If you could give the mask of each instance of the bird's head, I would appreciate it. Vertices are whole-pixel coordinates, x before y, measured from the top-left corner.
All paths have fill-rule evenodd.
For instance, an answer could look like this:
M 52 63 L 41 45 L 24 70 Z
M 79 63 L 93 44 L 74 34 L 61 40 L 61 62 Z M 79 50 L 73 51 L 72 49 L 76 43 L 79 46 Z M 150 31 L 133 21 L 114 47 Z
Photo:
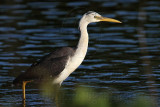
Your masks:
M 104 21 L 109 22 L 122 23 L 120 21 L 110 18 L 104 17 L 97 13 L 92 11 L 89 11 L 83 15 L 83 17 L 88 23 L 97 22 Z

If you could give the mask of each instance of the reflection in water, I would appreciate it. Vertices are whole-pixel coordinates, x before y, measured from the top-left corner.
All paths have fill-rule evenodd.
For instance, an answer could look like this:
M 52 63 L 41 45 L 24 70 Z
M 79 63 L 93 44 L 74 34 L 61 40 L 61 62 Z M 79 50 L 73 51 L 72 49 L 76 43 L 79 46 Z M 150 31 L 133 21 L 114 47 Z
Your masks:
M 159 1 L 155 0 L 145 2 L 136 0 L 126 1 L 118 0 L 114 1 L 98 0 L 80 1 L 70 2 L 72 1 L 65 2 L 37 1 L 15 0 L 11 1 L 1 0 L 0 3 L 0 106 L 13 105 L 17 106 L 22 104 L 21 99 L 21 87 L 9 87 L 15 77 L 29 67 L 35 60 L 40 58 L 50 51 L 52 51 L 54 47 L 67 46 L 74 46 L 77 42 L 79 33 L 77 29 L 78 23 L 78 19 L 82 16 L 79 16 L 89 10 L 93 10 L 105 15 L 104 16 L 115 18 L 123 21 L 123 24 L 116 26 L 114 24 L 107 23 L 93 24 L 89 26 L 88 30 L 90 37 L 89 49 L 84 62 L 63 84 L 64 90 L 74 90 L 75 84 L 82 83 L 88 84 L 92 87 L 100 91 L 103 90 L 111 90 L 117 96 L 124 101 L 128 101 L 129 97 L 134 97 L 135 93 L 144 93 L 148 95 L 152 94 L 159 102 L 159 91 L 153 91 L 155 90 L 159 90 L 160 86 L 159 82 L 160 78 L 159 71 L 160 71 L 159 64 L 160 56 L 159 47 L 160 40 L 159 36 L 160 32 L 159 28 L 160 14 L 159 16 L 160 5 Z M 27 87 L 27 97 L 26 106 L 44 106 L 52 104 L 50 100 L 41 96 L 38 91 L 37 87 L 31 85 Z M 70 12 L 72 14 L 67 14 L 72 10 L 80 7 L 81 9 Z M 144 12 L 146 16 L 141 16 Z M 146 42 L 141 42 L 144 38 Z M 148 78 L 148 73 L 152 78 Z M 140 7 L 138 9 L 134 7 Z

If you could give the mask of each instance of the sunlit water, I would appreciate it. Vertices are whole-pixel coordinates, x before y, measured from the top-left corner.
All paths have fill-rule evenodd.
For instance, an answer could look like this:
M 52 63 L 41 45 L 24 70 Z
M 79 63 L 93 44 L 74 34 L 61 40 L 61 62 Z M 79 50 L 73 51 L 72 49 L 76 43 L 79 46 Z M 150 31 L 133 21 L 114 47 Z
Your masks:
M 35 1 L 29 2 L 26 0 L 1 0 L 0 3 L 0 106 L 16 105 L 21 105 L 21 87 L 11 87 L 12 82 L 16 76 L 27 69 L 33 62 L 50 52 L 56 47 L 65 46 L 75 46 L 79 38 L 78 23 L 80 17 L 89 10 L 93 10 L 105 16 L 117 19 L 123 22 L 122 24 L 108 23 L 102 23 L 92 24 L 88 26 L 89 38 L 89 47 L 87 55 L 82 65 L 71 75 L 63 83 L 64 90 L 73 90 L 77 84 L 84 84 L 98 90 L 109 90 L 120 98 L 126 100 L 138 93 L 142 93 L 154 96 L 159 100 L 160 90 L 160 68 L 159 64 L 160 60 L 160 6 L 160 1 L 156 0 L 148 1 L 128 0 L 113 0 L 103 1 L 96 0 L 68 2 L 52 2 L 51 0 L 39 1 L 40 2 Z M 29 86 L 26 91 L 27 95 L 27 100 L 26 105 L 31 106 L 45 106 L 52 103 L 49 99 L 44 98 L 39 94 L 39 90 L 37 87 Z

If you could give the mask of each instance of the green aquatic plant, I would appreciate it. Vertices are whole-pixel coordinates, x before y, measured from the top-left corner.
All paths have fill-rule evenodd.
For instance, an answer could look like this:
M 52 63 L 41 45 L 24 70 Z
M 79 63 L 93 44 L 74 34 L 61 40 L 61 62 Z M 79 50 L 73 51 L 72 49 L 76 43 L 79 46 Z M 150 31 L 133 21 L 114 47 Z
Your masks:
M 110 107 L 110 104 L 108 95 L 105 93 L 96 93 L 93 89 L 81 87 L 79 88 L 77 88 L 75 95 L 73 99 L 73 106 L 80 107 L 107 107 L 105 106 Z

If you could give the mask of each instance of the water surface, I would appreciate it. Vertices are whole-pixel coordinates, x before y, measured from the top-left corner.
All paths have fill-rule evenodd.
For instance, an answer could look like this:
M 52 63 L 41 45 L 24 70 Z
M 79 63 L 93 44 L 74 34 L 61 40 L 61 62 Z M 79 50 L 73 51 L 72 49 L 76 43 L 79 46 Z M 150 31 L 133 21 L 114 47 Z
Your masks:
M 89 10 L 96 11 L 104 16 L 117 19 L 123 22 L 122 24 L 108 23 L 102 23 L 92 24 L 88 26 L 89 38 L 89 47 L 87 55 L 84 61 L 80 67 L 63 82 L 64 90 L 74 90 L 77 84 L 84 84 L 98 90 L 109 90 L 123 100 L 129 99 L 131 97 L 135 96 L 135 93 L 143 93 L 155 97 L 159 101 L 160 89 L 160 67 L 159 63 L 160 57 L 160 24 L 158 23 L 160 20 L 160 1 L 156 0 L 149 1 L 127 0 L 98 0 L 78 1 L 70 2 L 69 0 L 65 2 L 56 2 L 49 0 L 30 1 L 24 0 L 1 0 L 0 3 L 0 106 L 4 106 L 13 105 L 18 106 L 22 104 L 21 99 L 21 87 L 11 87 L 10 85 L 16 76 L 23 72 L 35 61 L 50 52 L 56 47 L 65 46 L 76 46 L 79 37 L 78 22 L 82 15 Z M 26 91 L 27 97 L 26 105 L 31 106 L 44 106 L 49 105 L 53 102 L 40 95 L 38 87 L 28 86 Z

